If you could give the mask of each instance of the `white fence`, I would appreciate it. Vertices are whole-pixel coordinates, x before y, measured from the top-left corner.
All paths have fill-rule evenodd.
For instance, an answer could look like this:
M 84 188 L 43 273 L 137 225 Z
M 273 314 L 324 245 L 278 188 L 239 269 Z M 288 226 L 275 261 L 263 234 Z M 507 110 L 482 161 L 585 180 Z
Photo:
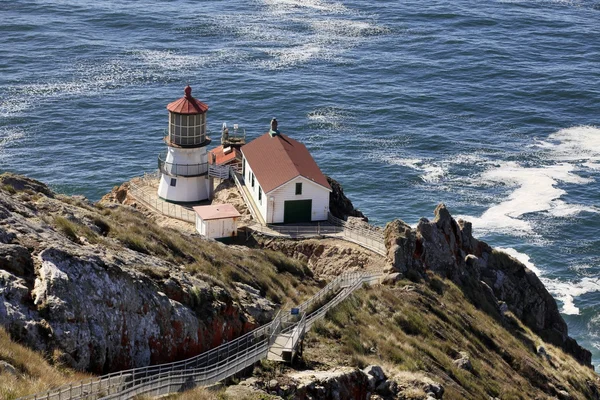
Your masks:
M 229 342 L 202 354 L 183 361 L 128 370 L 114 373 L 69 384 L 43 393 L 22 397 L 21 400 L 56 400 L 131 399 L 141 395 L 159 396 L 182 391 L 198 386 L 208 386 L 232 376 L 266 357 L 270 347 L 281 332 L 293 330 L 300 324 L 305 324 L 299 328 L 308 330 L 313 323 L 324 316 L 328 310 L 337 305 L 364 284 L 377 284 L 382 276 L 382 272 L 349 272 L 339 276 L 308 300 L 297 307 L 302 314 L 317 306 L 318 308 L 302 318 L 299 322 L 288 324 L 296 317 L 289 312 L 283 315 L 278 314 L 273 321 Z M 330 298 L 324 305 L 320 304 Z

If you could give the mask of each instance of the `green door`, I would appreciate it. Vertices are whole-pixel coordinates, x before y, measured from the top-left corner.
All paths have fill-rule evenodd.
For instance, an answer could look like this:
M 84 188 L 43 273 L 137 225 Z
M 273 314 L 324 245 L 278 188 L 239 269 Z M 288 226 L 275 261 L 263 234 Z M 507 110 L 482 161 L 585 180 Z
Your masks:
M 304 200 L 284 201 L 284 223 L 292 223 L 309 222 L 311 221 L 312 205 L 312 200 Z

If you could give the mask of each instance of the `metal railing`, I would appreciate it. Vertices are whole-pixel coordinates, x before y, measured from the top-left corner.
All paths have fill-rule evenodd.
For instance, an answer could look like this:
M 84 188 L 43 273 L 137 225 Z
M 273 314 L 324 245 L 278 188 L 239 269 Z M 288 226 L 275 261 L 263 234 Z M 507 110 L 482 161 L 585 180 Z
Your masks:
M 260 221 L 256 212 L 253 206 L 253 202 L 248 196 L 242 184 L 243 178 L 238 172 L 231 170 L 231 174 L 238 189 L 249 211 L 255 221 Z
M 379 283 L 382 272 L 348 272 L 340 275 L 309 299 L 297 307 L 303 312 L 314 305 L 319 304 L 333 292 L 337 293 L 331 300 L 310 314 L 305 316 L 297 323 L 289 324 L 294 316 L 289 313 L 277 315 L 273 321 L 211 350 L 186 360 L 171 363 L 132 369 L 76 382 L 42 393 L 22 397 L 21 400 L 54 400 L 131 399 L 139 395 L 160 396 L 189 389 L 198 386 L 205 386 L 213 384 L 234 375 L 266 357 L 269 350 L 280 333 L 288 332 L 303 324 L 300 328 L 303 333 L 317 320 L 324 317 L 328 310 L 337 305 L 365 283 L 370 284 Z
M 350 226 L 344 221 L 329 214 L 327 223 L 319 223 L 307 225 L 264 225 L 257 223 L 247 226 L 253 231 L 266 236 L 271 236 L 297 238 L 326 237 L 333 237 L 353 242 L 379 254 L 385 256 L 387 252 L 384 239 L 383 234 L 379 232 Z
M 148 192 L 148 190 L 156 190 L 150 186 L 141 187 L 134 183 L 130 182 L 129 192 L 134 198 L 142 203 L 149 208 L 172 218 L 188 222 L 195 223 L 196 213 L 179 205 L 167 202 L 159 198 L 157 194 Z
M 206 175 L 209 169 L 207 162 L 194 164 L 178 164 L 174 163 L 166 162 L 166 153 L 162 153 L 158 155 L 158 167 L 159 171 L 168 175 L 173 176 L 192 177 Z

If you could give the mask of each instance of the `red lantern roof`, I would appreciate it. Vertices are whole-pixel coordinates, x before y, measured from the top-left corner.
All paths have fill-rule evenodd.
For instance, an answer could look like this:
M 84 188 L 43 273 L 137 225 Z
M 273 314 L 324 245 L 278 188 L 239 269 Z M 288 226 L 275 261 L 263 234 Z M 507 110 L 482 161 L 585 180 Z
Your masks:
M 188 84 L 184 90 L 185 96 L 167 105 L 168 111 L 180 114 L 201 114 L 205 113 L 209 109 L 208 105 L 198 100 L 191 96 L 192 89 Z

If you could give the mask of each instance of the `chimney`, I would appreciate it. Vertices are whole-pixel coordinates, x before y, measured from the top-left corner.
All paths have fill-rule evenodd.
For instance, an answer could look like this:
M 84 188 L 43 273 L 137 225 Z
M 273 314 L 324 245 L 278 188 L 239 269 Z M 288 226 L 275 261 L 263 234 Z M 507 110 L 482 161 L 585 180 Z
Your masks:
M 271 120 L 271 127 L 269 133 L 271 137 L 272 137 L 276 136 L 280 134 L 280 132 L 278 129 L 278 123 L 275 117 Z

